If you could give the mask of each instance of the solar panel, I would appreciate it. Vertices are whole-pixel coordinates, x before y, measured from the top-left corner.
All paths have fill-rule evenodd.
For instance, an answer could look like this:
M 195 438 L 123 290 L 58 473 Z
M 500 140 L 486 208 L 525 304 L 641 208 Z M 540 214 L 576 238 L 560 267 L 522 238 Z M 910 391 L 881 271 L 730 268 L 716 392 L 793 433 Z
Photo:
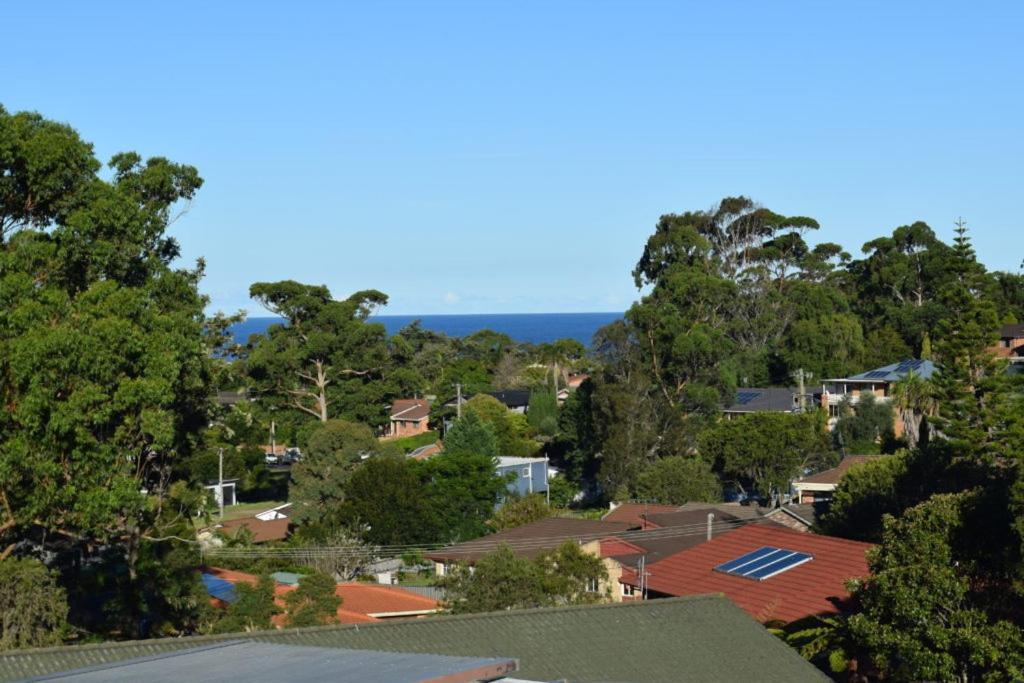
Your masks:
M 760 392 L 752 391 L 742 391 L 737 393 L 737 403 L 740 405 L 745 405 L 760 396 Z
M 889 371 L 880 370 L 877 370 L 866 373 L 863 378 L 870 379 L 874 379 L 881 378 L 885 377 L 890 374 Z
M 901 373 L 907 372 L 912 370 L 917 371 L 923 364 L 923 360 L 906 360 L 899 363 L 894 372 Z
M 717 571 L 754 580 L 762 581 L 807 562 L 814 558 L 807 553 L 766 546 L 715 567 Z
M 225 602 L 231 603 L 235 601 L 237 597 L 234 586 L 232 583 L 208 573 L 202 573 L 201 578 L 210 596 L 221 600 Z

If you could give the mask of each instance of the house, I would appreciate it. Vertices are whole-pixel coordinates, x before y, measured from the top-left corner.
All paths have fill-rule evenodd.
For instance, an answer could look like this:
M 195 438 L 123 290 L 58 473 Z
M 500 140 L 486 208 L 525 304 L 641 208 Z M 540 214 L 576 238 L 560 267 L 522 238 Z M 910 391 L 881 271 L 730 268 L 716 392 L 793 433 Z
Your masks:
M 1016 364 L 1019 363 L 1024 364 L 1024 324 L 1006 324 L 1001 327 L 999 333 L 999 339 L 995 346 L 991 347 L 990 350 L 999 357 L 1006 358 L 1012 363 Z
M 249 402 L 256 399 L 251 398 L 246 388 L 242 388 L 237 390 L 224 390 L 218 391 L 214 397 L 215 402 L 220 406 L 228 408 L 240 403 Z
M 937 367 L 932 361 L 908 359 L 846 378 L 829 379 L 824 381 L 819 399 L 821 407 L 828 411 L 830 429 L 839 415 L 839 405 L 846 397 L 854 404 L 865 394 L 873 394 L 877 400 L 890 401 L 892 394 L 892 385 L 905 378 L 912 372 L 924 381 L 930 379 L 937 373 Z M 902 425 L 900 420 L 896 420 L 894 427 L 897 438 L 902 435 Z
M 728 419 L 755 412 L 780 412 L 791 413 L 801 410 L 799 389 L 771 387 L 766 388 L 744 387 L 737 389 L 733 403 L 723 408 L 723 415 Z
M 831 501 L 834 492 L 842 476 L 854 466 L 868 462 L 875 459 L 887 456 L 859 455 L 845 456 L 837 466 L 827 470 L 801 478 L 791 483 L 791 487 L 796 503 L 805 504 L 826 503 Z
M 430 415 L 430 404 L 427 399 L 414 398 L 397 400 L 392 404 L 389 414 L 390 421 L 384 438 L 399 438 L 418 435 L 429 431 L 428 422 Z
M 501 391 L 487 392 L 487 395 L 492 396 L 507 407 L 511 411 L 525 414 L 528 409 L 529 401 L 531 392 L 527 390 L 503 390 Z M 446 408 L 456 408 L 458 404 L 458 397 L 444 404 Z M 461 398 L 463 405 L 472 398 L 475 394 L 464 394 Z
M 337 583 L 335 593 L 343 600 L 337 611 L 338 623 L 348 624 L 375 622 L 385 620 L 416 618 L 439 612 L 440 606 L 437 600 L 399 587 L 360 582 Z M 241 583 L 255 586 L 259 579 L 253 574 L 209 566 L 201 575 L 208 592 L 212 598 L 228 604 L 234 601 L 234 585 Z M 301 576 L 288 572 L 281 572 L 271 576 L 275 581 L 275 601 L 281 607 L 285 606 L 284 595 L 296 589 L 301 580 Z M 286 621 L 285 615 L 277 615 L 273 621 L 280 629 Z
M 567 379 L 567 387 L 573 390 L 577 389 L 589 378 L 589 374 L 580 372 L 570 373 Z
M 794 530 L 802 532 L 812 532 L 817 523 L 819 516 L 827 506 L 827 502 L 819 502 L 815 503 L 790 503 L 774 509 L 764 515 L 767 520 Z
M 124 680 L 145 680 L 156 683 L 172 680 L 221 680 L 230 683 L 261 680 L 346 680 L 379 683 L 401 680 L 463 680 L 415 670 L 410 676 L 387 675 L 396 660 L 367 658 L 365 668 L 354 668 L 351 651 L 407 654 L 400 662 L 419 662 L 422 654 L 518 661 L 514 679 L 536 681 L 651 683 L 757 681 L 767 683 L 798 683 L 829 680 L 794 650 L 721 595 L 705 595 L 681 598 L 432 617 L 426 619 L 327 626 L 314 628 L 111 642 L 0 653 L 0 680 L 10 680 L 51 676 L 90 667 L 94 681 L 113 679 L 111 666 L 118 666 Z M 227 665 L 219 670 L 215 661 L 204 661 L 200 668 L 175 655 L 194 653 L 199 648 L 210 653 L 226 652 Z M 296 648 L 289 656 L 290 669 L 283 672 L 268 646 Z M 141 658 L 154 667 L 137 674 L 130 668 Z M 240 656 L 229 649 L 239 642 L 250 645 Z M 480 673 L 477 680 L 495 680 L 494 674 Z M 234 676 L 236 661 L 240 675 Z
M 445 576 L 453 564 L 472 564 L 486 555 L 494 552 L 505 545 L 522 557 L 533 558 L 547 551 L 552 550 L 570 540 L 582 543 L 614 535 L 629 530 L 632 524 L 573 518 L 550 517 L 541 520 L 454 545 L 424 553 L 424 557 L 435 563 L 435 573 L 439 576 Z
M 666 558 L 646 565 L 644 572 L 624 571 L 619 580 L 639 596 L 658 597 L 721 593 L 761 623 L 796 621 L 805 617 L 838 614 L 850 598 L 845 582 L 869 574 L 866 555 L 872 544 L 806 533 L 764 524 L 748 524 Z
M 497 457 L 496 473 L 501 477 L 509 476 L 508 490 L 520 496 L 524 496 L 536 493 L 546 494 L 549 490 L 548 486 L 549 464 L 546 458 L 505 457 Z

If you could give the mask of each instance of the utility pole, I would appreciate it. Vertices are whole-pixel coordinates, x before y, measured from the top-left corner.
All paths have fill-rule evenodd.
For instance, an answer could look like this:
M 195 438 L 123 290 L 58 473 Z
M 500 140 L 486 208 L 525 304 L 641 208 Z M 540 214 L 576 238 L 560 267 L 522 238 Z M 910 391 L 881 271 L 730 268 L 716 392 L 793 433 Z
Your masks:
M 219 466 L 218 489 L 218 496 L 220 520 L 223 521 L 224 513 L 224 489 L 223 466 L 223 448 L 219 448 L 218 451 Z
M 276 450 L 276 434 L 275 423 L 272 419 L 270 426 L 271 455 L 276 459 L 277 455 Z
M 807 372 L 802 368 L 798 368 L 793 374 L 798 383 L 798 412 L 803 413 L 807 412 L 807 404 L 806 381 L 813 377 L 812 373 Z
M 457 405 L 457 419 L 461 419 L 462 413 L 462 400 L 461 383 L 456 383 L 457 393 L 457 397 L 456 401 Z

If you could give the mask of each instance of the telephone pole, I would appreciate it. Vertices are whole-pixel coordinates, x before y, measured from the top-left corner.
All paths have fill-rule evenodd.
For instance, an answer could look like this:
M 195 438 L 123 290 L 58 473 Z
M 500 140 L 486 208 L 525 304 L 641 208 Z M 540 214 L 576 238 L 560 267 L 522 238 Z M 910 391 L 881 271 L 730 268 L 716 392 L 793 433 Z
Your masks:
M 457 397 L 456 401 L 457 407 L 457 419 L 461 419 L 462 413 L 462 400 L 461 383 L 456 383 L 457 393 Z
M 219 448 L 218 451 L 219 466 L 218 489 L 219 514 L 221 522 L 223 521 L 224 513 L 224 489 L 223 466 L 223 448 Z

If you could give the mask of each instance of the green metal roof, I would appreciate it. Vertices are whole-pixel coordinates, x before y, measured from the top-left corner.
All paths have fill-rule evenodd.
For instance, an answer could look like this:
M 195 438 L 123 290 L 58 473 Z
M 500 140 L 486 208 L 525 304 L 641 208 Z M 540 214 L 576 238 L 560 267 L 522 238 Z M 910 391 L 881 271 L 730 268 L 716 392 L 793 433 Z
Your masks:
M 0 680 L 15 680 L 128 659 L 173 652 L 206 644 L 239 639 L 281 644 L 476 657 L 515 658 L 521 663 L 515 677 L 540 680 L 651 682 L 758 680 L 794 682 L 827 680 L 821 673 L 731 602 L 718 594 L 593 606 L 551 608 L 480 614 L 430 617 L 422 619 L 342 626 L 331 626 L 254 633 L 123 642 L 27 650 L 0 655 Z

